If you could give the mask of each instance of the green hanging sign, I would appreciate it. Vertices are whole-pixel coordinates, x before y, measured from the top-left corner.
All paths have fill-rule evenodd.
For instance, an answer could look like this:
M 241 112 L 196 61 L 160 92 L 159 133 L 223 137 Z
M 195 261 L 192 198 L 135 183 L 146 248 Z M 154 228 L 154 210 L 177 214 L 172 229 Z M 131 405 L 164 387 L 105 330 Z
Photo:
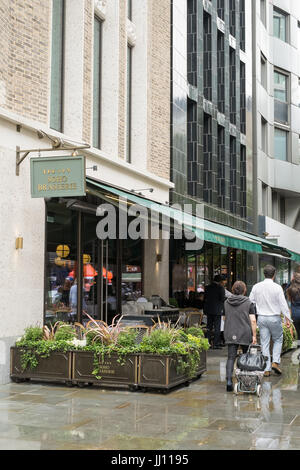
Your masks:
M 82 196 L 86 195 L 85 156 L 75 156 L 59 157 L 43 157 L 33 158 L 30 160 L 31 182 L 31 196 L 35 198 L 71 197 L 76 196 Z

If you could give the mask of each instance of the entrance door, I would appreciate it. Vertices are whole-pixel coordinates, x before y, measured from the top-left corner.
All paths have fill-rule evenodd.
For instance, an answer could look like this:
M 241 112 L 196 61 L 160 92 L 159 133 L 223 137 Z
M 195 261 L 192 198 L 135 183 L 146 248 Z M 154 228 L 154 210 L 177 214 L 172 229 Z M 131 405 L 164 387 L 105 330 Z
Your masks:
M 118 257 L 116 248 L 117 244 L 116 240 L 99 240 L 96 235 L 96 225 L 98 221 L 94 216 L 84 215 L 84 222 L 82 242 L 82 259 L 83 263 L 82 270 L 83 288 L 82 309 L 83 313 L 82 318 L 83 324 L 90 319 L 83 312 L 87 312 L 89 316 L 96 320 L 102 320 L 109 324 L 117 313 L 117 261 Z

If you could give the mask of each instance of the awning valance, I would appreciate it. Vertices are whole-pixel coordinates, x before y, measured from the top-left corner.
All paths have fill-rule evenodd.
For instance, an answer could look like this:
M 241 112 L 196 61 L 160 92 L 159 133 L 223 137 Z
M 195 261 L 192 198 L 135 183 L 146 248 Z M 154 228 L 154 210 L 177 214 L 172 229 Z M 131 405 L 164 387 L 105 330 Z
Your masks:
M 280 254 L 287 258 L 291 258 L 291 253 L 287 250 L 262 238 L 257 237 L 251 234 L 206 220 L 181 211 L 130 192 L 98 182 L 90 178 L 87 178 L 87 183 L 107 194 L 107 196 L 112 195 L 123 199 L 125 198 L 132 203 L 141 205 L 152 211 L 157 212 L 181 224 L 186 228 L 194 232 L 198 238 L 209 242 L 218 244 L 223 246 L 262 254 L 266 252 L 271 253 Z

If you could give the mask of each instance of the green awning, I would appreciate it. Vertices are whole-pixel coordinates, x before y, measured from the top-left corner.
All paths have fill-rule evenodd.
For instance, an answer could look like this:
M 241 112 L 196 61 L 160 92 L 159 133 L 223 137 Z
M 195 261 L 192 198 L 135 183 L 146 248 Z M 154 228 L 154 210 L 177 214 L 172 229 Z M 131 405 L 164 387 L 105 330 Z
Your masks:
M 298 254 L 289 250 L 289 251 L 291 255 L 291 260 L 296 262 L 299 263 L 300 263 L 300 254 Z
M 290 253 L 286 250 L 266 240 L 245 232 L 240 231 L 227 226 L 222 225 L 185 213 L 163 204 L 161 204 L 138 195 L 110 186 L 101 183 L 87 177 L 87 182 L 95 187 L 100 188 L 101 190 L 118 197 L 125 198 L 133 203 L 141 205 L 151 210 L 159 213 L 182 224 L 185 228 L 194 232 L 199 239 L 209 242 L 232 248 L 263 254 L 267 251 L 282 254 L 284 251 L 284 256 L 290 257 Z

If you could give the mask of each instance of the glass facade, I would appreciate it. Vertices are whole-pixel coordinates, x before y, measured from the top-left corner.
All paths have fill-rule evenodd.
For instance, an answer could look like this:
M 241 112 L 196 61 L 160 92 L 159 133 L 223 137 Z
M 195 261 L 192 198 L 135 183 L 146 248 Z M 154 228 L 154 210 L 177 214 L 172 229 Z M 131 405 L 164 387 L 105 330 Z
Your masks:
M 51 95 L 50 110 L 50 127 L 60 132 L 63 130 L 63 67 L 64 45 L 64 0 L 52 0 L 52 34 L 51 57 L 51 90 L 50 97 Z
M 205 243 L 201 252 L 190 254 L 185 253 L 183 247 L 178 241 L 172 240 L 170 244 L 170 271 L 171 275 L 170 292 L 170 297 L 184 299 L 188 299 L 190 292 L 202 292 L 206 286 L 210 284 L 216 275 L 222 275 L 226 281 L 227 288 L 230 289 L 236 280 L 242 280 L 246 283 L 246 265 L 247 261 L 245 252 L 241 250 L 236 250 L 208 243 Z M 178 272 L 181 276 L 181 282 L 178 282 Z
M 96 228 L 100 218 L 96 216 L 96 208 L 102 201 L 95 197 L 90 195 L 77 201 L 78 205 L 87 204 L 87 209 L 77 208 L 75 203 L 73 211 L 66 207 L 67 198 L 63 203 L 47 201 L 46 248 L 45 273 L 45 323 L 50 324 L 58 320 L 69 322 L 79 321 L 84 323 L 89 320 L 85 313 L 96 319 L 101 319 L 110 324 L 114 316 L 122 312 L 123 305 L 130 301 L 135 300 L 143 294 L 143 240 L 97 239 Z
M 247 51 L 251 58 L 251 43 L 245 19 L 251 12 L 251 5 L 247 2 L 239 0 L 204 2 L 197 0 L 184 1 L 172 0 L 172 80 L 171 179 L 176 186 L 171 192 L 171 203 L 188 203 L 194 206 L 198 203 L 203 203 L 205 218 L 221 224 L 251 232 L 252 216 L 252 150 L 251 136 L 246 134 L 251 128 L 251 60 L 246 60 L 245 55 L 240 53 L 240 48 Z M 231 154 L 230 137 L 235 138 L 235 151 Z M 240 178 L 241 166 L 243 167 L 243 186 Z M 242 147 L 246 147 L 246 153 L 241 156 Z M 235 40 L 228 34 L 230 29 Z M 230 168 L 233 160 L 234 168 Z

